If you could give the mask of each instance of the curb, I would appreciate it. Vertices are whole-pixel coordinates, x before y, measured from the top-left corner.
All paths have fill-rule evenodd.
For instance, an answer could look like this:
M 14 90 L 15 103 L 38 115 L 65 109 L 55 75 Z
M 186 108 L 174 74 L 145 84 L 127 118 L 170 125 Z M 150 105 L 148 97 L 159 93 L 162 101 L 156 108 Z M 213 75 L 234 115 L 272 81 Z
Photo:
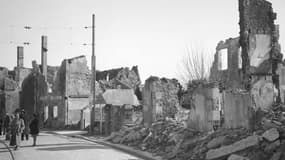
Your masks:
M 72 135 L 60 134 L 50 131 L 48 132 L 57 135 L 69 137 L 78 138 L 86 140 L 92 142 L 107 146 L 121 151 L 132 155 L 143 159 L 146 160 L 163 160 L 163 158 L 159 156 L 153 156 L 151 153 L 143 151 L 133 149 L 133 148 L 123 145 L 119 144 L 115 144 L 102 140 L 97 140 L 80 135 Z
M 98 140 L 94 140 L 94 139 L 79 135 L 74 135 L 70 137 L 73 137 L 80 138 L 85 140 L 97 143 L 103 145 L 108 146 L 115 149 L 122 151 L 143 159 L 146 160 L 162 160 L 162 157 L 158 156 L 153 156 L 151 153 L 138 150 L 136 150 L 130 147 L 124 145 L 118 144 L 114 144 L 106 141 Z

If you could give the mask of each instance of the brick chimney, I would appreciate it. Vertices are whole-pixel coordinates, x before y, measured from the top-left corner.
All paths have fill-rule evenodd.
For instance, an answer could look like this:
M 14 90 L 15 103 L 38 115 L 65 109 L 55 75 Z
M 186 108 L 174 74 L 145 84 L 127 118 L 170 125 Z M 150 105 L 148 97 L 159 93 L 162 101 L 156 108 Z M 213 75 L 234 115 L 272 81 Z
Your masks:
M 47 81 L 47 50 L 48 52 L 47 45 L 47 36 L 42 36 L 41 39 L 42 43 L 41 52 L 41 71 Z
M 24 66 L 24 48 L 22 46 L 18 46 L 17 49 L 17 67 L 19 68 L 23 68 Z

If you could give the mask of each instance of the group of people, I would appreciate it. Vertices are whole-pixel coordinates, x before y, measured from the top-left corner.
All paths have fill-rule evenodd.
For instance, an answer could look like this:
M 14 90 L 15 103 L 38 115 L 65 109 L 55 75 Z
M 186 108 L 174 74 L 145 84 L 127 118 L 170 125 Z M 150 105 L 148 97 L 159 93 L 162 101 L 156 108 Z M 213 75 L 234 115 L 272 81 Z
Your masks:
M 29 124 L 29 119 L 27 115 L 24 110 L 16 110 L 13 115 L 6 114 L 5 118 L 0 118 L 0 135 L 5 135 L 5 139 L 10 141 L 10 146 L 14 146 L 15 150 L 19 149 L 21 140 L 23 141 L 24 139 L 29 140 L 29 134 L 31 134 L 33 138 L 33 146 L 36 146 L 36 143 L 37 137 L 39 133 L 39 122 L 37 114 L 33 114 L 33 118 L 31 122 Z

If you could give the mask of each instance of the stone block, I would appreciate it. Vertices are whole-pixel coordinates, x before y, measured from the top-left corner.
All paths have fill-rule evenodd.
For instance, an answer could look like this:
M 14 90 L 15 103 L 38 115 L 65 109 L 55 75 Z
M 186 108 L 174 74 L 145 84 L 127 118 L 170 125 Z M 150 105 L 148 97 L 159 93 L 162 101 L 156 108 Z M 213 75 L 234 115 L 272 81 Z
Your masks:
M 219 136 L 221 137 L 217 137 L 213 139 L 209 142 L 208 141 L 207 148 L 212 149 L 216 148 L 222 145 L 226 140 L 226 136 Z
M 252 118 L 253 114 L 251 106 L 252 106 L 252 100 L 250 95 L 249 94 L 235 93 L 225 92 L 224 95 L 224 101 L 225 121 L 225 126 L 228 128 L 236 128 L 243 127 L 249 129 L 250 129 L 252 121 Z
M 250 147 L 252 147 L 258 145 L 259 141 L 259 137 L 257 135 L 253 135 L 234 143 L 234 144 L 226 146 L 224 146 L 220 148 L 216 149 L 212 149 L 207 152 L 206 157 L 207 160 L 211 160 L 219 158 L 222 158 L 234 153 L 241 151 Z
M 272 142 L 279 138 L 279 133 L 277 129 L 276 128 L 272 128 L 268 130 L 263 133 L 262 137 L 267 140 L 271 142 Z
M 280 160 L 282 156 L 282 152 L 277 152 L 275 153 L 274 153 L 270 159 L 271 160 Z
M 248 158 L 234 154 L 233 154 L 226 160 L 250 160 Z
M 268 153 L 271 153 L 275 150 L 280 146 L 280 141 L 278 140 L 274 142 L 269 144 L 265 147 L 264 151 Z

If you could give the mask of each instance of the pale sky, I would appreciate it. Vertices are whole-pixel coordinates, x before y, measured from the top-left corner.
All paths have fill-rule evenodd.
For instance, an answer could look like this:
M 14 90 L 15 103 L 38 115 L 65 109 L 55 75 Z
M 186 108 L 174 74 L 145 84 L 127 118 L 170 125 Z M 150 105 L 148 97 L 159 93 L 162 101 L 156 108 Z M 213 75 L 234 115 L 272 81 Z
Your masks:
M 103 70 L 121 67 L 130 67 L 134 65 L 138 65 L 141 78 L 143 81 L 150 76 L 155 76 L 171 78 L 179 78 L 179 66 L 188 46 L 207 52 L 207 60 L 211 63 L 213 59 L 216 45 L 221 40 L 239 36 L 239 25 L 238 0 L 149 0 L 0 0 L 0 66 L 4 66 L 12 69 L 16 64 L 16 46 L 20 45 L 24 42 L 30 42 L 32 45 L 24 45 L 24 63 L 25 67 L 31 67 L 31 61 L 35 60 L 40 64 L 41 46 L 41 35 L 48 35 L 48 65 L 59 66 L 64 58 L 70 58 L 81 55 L 87 55 L 90 65 L 91 45 L 84 46 L 83 43 L 91 44 L 91 30 L 83 27 L 91 25 L 92 13 L 96 13 L 96 29 L 95 33 L 97 64 L 96 66 L 98 70 Z M 284 53 L 285 37 L 285 0 L 272 0 L 274 12 L 277 12 L 277 19 L 276 24 L 280 24 L 280 41 L 282 48 L 282 53 Z M 23 26 L 31 26 L 32 30 L 25 30 Z

